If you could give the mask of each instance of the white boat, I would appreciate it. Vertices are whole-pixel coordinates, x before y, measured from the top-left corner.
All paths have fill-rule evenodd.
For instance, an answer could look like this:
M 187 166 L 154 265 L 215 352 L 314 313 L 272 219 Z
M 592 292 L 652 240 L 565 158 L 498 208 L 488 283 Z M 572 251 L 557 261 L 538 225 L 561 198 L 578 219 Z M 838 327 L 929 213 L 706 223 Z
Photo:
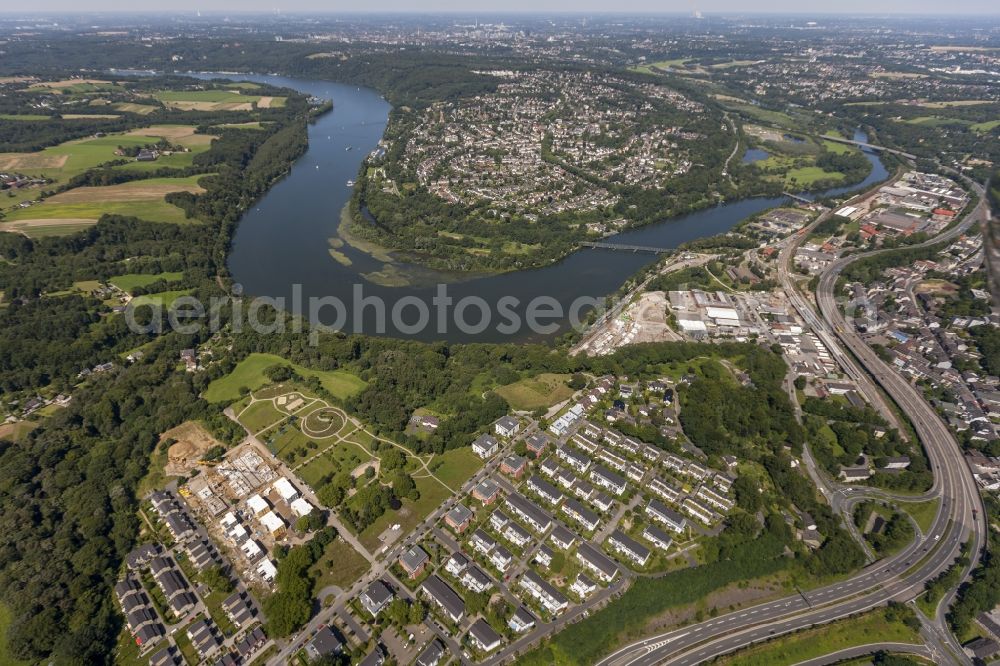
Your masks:
M 348 187 L 352 187 L 355 185 L 355 181 L 353 180 L 348 180 L 346 184 L 347 184 Z

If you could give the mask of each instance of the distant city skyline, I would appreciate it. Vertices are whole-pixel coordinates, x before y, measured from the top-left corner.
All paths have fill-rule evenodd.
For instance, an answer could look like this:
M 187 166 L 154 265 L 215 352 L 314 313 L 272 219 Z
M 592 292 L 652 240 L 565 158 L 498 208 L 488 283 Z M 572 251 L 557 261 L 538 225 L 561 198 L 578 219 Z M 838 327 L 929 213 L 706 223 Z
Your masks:
M 602 0 L 504 0 L 493 0 L 471 3 L 465 0 L 425 0 L 417 4 L 406 0 L 371 0 L 360 6 L 345 6 L 317 0 L 300 0 L 277 3 L 273 0 L 180 0 L 169 2 L 162 0 L 135 0 L 125 6 L 118 0 L 94 0 L 83 7 L 72 0 L 39 0 L 28 5 L 7 4 L 0 8 L 1 13 L 28 15 L 41 12 L 70 12 L 75 13 L 120 11 L 179 12 L 268 12 L 385 13 L 451 12 L 464 14 L 485 13 L 584 13 L 588 12 L 608 14 L 641 13 L 725 13 L 736 14 L 773 13 L 825 15 L 834 14 L 942 14 L 953 15 L 1000 14 L 995 0 L 965 0 L 961 2 L 944 4 L 931 0 L 842 0 L 838 3 L 794 0 L 769 0 L 753 3 L 736 0 L 659 0 L 622 0 L 611 6 Z

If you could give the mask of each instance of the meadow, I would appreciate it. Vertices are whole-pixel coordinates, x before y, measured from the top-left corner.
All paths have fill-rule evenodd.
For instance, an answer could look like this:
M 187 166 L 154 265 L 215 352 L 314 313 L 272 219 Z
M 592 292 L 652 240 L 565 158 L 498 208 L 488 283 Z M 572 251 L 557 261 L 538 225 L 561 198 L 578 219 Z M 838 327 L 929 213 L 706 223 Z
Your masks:
M 240 390 L 243 386 L 253 391 L 271 382 L 263 372 L 273 365 L 289 365 L 302 377 L 316 376 L 324 388 L 337 398 L 344 399 L 359 392 L 366 386 L 365 382 L 353 374 L 342 370 L 320 371 L 304 368 L 273 354 L 253 353 L 241 361 L 228 376 L 214 380 L 206 390 L 203 397 L 210 403 L 235 401 L 240 398 Z

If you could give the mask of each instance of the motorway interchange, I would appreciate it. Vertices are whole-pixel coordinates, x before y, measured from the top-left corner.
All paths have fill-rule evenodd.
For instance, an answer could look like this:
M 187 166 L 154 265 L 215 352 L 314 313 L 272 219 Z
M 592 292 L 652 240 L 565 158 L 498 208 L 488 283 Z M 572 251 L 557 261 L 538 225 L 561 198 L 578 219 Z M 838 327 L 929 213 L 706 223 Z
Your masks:
M 829 216 L 825 213 L 800 233 L 789 239 L 781 254 L 781 272 L 787 292 L 798 297 L 797 307 L 810 313 L 803 315 L 852 374 L 864 375 L 868 389 L 881 402 L 885 393 L 908 419 L 926 451 L 936 480 L 929 495 L 942 498 L 938 513 L 929 530 L 897 554 L 869 566 L 847 580 L 724 615 L 632 643 L 601 660 L 600 666 L 650 666 L 654 664 L 697 664 L 759 641 L 842 618 L 894 601 L 909 602 L 924 591 L 924 583 L 948 568 L 959 554 L 964 542 L 971 541 L 971 563 L 963 573 L 963 581 L 978 561 L 986 535 L 985 516 L 977 488 L 953 435 L 931 406 L 916 389 L 879 359 L 850 327 L 837 306 L 835 288 L 838 277 L 847 265 L 876 252 L 850 255 L 831 264 L 821 276 L 816 295 L 819 317 L 797 292 L 787 273 L 788 261 L 808 232 Z M 944 624 L 942 614 L 954 596 L 954 590 L 940 601 L 935 618 L 931 618 L 935 660 L 939 663 L 971 663 Z M 958 225 L 932 239 L 928 244 L 950 240 L 989 218 L 983 188 L 967 180 L 980 198 L 979 204 Z M 866 489 L 856 489 L 857 497 L 865 496 Z M 885 498 L 887 493 L 875 490 L 877 497 Z

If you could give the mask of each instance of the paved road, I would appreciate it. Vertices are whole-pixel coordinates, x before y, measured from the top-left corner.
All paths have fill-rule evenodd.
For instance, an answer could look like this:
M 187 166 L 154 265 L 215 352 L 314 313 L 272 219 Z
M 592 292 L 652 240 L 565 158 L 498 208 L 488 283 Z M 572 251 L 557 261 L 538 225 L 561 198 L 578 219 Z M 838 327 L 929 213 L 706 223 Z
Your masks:
M 794 666 L 824 666 L 838 663 L 845 660 L 854 659 L 874 654 L 880 651 L 915 655 L 929 660 L 933 659 L 931 652 L 923 645 L 900 643 L 876 643 L 846 649 L 810 660 L 800 662 Z
M 599 662 L 603 666 L 670 664 L 697 664 L 761 640 L 839 619 L 894 601 L 910 601 L 922 592 L 925 582 L 950 566 L 959 553 L 964 540 L 973 539 L 972 563 L 965 573 L 966 577 L 978 558 L 985 533 L 984 515 L 978 491 L 954 437 L 933 409 L 913 387 L 876 357 L 873 351 L 847 326 L 832 297 L 837 276 L 850 263 L 871 252 L 835 261 L 822 277 L 818 291 L 822 320 L 814 316 L 811 325 L 829 334 L 830 353 L 849 359 L 839 344 L 843 344 L 908 417 L 927 452 L 935 478 L 933 492 L 943 498 L 931 528 L 897 555 L 868 566 L 846 581 L 720 616 L 711 620 L 654 636 L 626 646 Z M 958 227 L 934 239 L 934 243 L 956 237 L 987 214 L 981 203 Z M 949 659 L 965 663 L 960 651 Z M 934 622 L 941 629 L 940 612 Z

